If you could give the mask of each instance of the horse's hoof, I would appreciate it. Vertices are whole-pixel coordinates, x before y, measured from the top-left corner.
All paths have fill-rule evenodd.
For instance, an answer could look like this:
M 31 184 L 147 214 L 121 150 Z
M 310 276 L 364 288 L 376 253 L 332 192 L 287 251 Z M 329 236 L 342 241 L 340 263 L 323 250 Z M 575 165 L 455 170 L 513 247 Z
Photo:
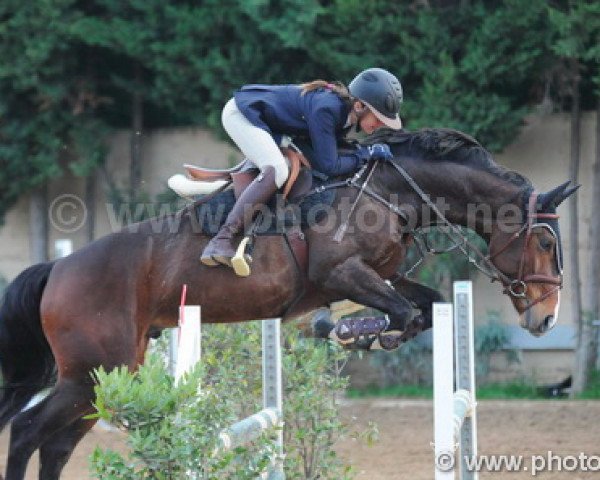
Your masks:
M 371 337 L 364 337 L 360 338 L 353 343 L 348 345 L 344 345 L 344 348 L 348 350 L 354 350 L 369 351 L 373 349 L 373 345 L 377 337 L 372 335 Z
M 392 334 L 382 334 L 378 335 L 378 339 L 380 347 L 384 350 L 388 351 L 397 349 L 400 345 L 406 341 L 402 334 L 390 333 Z
M 312 330 L 314 337 L 324 339 L 328 339 L 331 332 L 335 329 L 335 324 L 331 320 L 331 314 L 329 309 L 322 308 L 317 311 L 314 315 L 312 321 Z

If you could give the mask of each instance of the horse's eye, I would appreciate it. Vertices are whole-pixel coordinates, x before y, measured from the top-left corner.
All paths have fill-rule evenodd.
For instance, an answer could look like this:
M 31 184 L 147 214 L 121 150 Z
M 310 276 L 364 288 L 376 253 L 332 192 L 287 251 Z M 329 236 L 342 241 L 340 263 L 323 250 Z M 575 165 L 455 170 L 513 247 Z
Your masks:
M 553 247 L 553 243 L 550 239 L 542 237 L 539 241 L 540 248 L 545 251 L 549 251 Z

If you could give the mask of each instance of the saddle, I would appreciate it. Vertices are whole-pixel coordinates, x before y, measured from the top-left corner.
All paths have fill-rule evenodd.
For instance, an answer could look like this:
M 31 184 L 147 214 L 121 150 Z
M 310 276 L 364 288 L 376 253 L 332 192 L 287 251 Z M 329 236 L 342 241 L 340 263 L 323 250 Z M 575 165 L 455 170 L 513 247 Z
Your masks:
M 228 169 L 210 169 L 188 164 L 183 164 L 188 176 L 185 182 L 181 180 L 182 175 L 176 175 L 169 180 L 169 186 L 178 193 L 182 194 L 181 189 L 185 190 L 184 196 L 191 195 L 190 191 L 194 191 L 194 184 L 198 186 L 199 194 L 205 194 L 207 189 L 206 183 L 214 184 L 215 190 L 226 187 L 226 185 L 232 184 L 237 199 L 247 186 L 255 179 L 259 172 L 258 168 L 248 159 L 244 159 L 240 164 Z M 283 197 L 292 199 L 298 198 L 310 190 L 312 183 L 312 176 L 308 170 L 311 168 L 308 161 L 301 152 L 290 148 L 286 148 L 281 150 L 289 162 L 290 172 L 286 183 L 283 188 Z
M 206 195 L 212 197 L 232 185 L 235 198 L 237 199 L 245 189 L 256 177 L 259 173 L 259 169 L 249 159 L 245 159 L 237 165 L 228 169 L 210 169 L 188 164 L 184 164 L 187 176 L 180 174 L 173 175 L 168 181 L 169 187 L 183 197 L 189 197 L 197 195 Z M 282 148 L 282 152 L 289 162 L 290 172 L 282 191 L 283 197 L 291 201 L 302 197 L 311 190 L 313 179 L 309 162 L 299 150 L 290 148 Z M 286 231 L 285 237 L 295 259 L 296 264 L 300 271 L 306 274 L 308 262 L 308 252 L 306 239 L 299 226 L 295 226 Z

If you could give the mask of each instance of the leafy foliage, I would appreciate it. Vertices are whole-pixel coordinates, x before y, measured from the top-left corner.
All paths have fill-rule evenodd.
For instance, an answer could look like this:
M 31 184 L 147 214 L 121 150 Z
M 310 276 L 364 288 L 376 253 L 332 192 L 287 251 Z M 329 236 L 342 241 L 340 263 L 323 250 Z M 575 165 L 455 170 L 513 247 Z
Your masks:
M 590 372 L 590 376 L 588 384 L 586 388 L 577 398 L 586 399 L 600 399 L 600 370 L 595 370 Z
M 218 452 L 218 433 L 241 418 L 260 410 L 261 384 L 262 380 L 259 325 L 255 323 L 231 326 L 203 326 L 203 354 L 201 364 L 178 384 L 167 374 L 163 358 L 157 355 L 151 356 L 135 375 L 122 368 L 109 373 L 99 371 L 96 404 L 100 417 L 109 420 L 127 431 L 131 454 L 126 456 L 110 451 L 95 450 L 92 460 L 95 475 L 102 479 L 182 478 L 190 472 L 196 473 L 198 478 L 255 478 L 265 467 L 274 450 L 269 434 L 248 446 L 229 453 Z M 283 356 L 283 372 L 285 389 L 284 414 L 285 469 L 287 478 L 317 478 L 346 479 L 352 477 L 352 471 L 337 458 L 332 446 L 339 437 L 353 433 L 340 421 L 336 407 L 336 393 L 347 386 L 347 379 L 340 376 L 340 370 L 348 355 L 340 349 L 300 338 L 295 330 L 288 329 L 285 333 L 285 352 Z M 358 435 L 371 440 L 377 431 L 373 428 Z
M 320 78 L 349 82 L 357 72 L 372 65 L 387 68 L 399 75 L 405 89 L 404 120 L 409 128 L 442 126 L 458 128 L 472 134 L 493 151 L 500 150 L 514 138 L 531 107 L 552 97 L 562 99 L 569 86 L 556 80 L 561 60 L 576 57 L 586 73 L 582 85 L 588 98 L 597 97 L 600 23 L 597 1 L 585 0 L 563 0 L 549 4 L 543 0 L 490 2 L 484 0 L 411 2 L 340 0 L 330 2 L 283 0 L 276 2 L 231 0 L 225 9 L 220 1 L 96 0 L 52 0 L 31 3 L 8 0 L 0 4 L 0 56 L 9 60 L 0 65 L 0 218 L 22 192 L 32 189 L 70 168 L 79 175 L 89 175 L 104 157 L 103 141 L 107 132 L 132 125 L 134 98 L 143 98 L 145 127 L 198 124 L 220 131 L 220 109 L 235 89 L 246 83 L 294 83 Z
M 432 353 L 429 347 L 418 341 L 413 340 L 404 344 L 398 349 L 392 352 L 374 352 L 370 360 L 373 365 L 379 370 L 384 372 L 383 383 L 383 387 L 398 385 L 409 385 L 419 387 L 431 385 L 433 376 Z
M 102 388 L 97 388 L 96 405 L 100 416 L 129 431 L 129 442 L 132 452 L 128 459 L 112 451 L 103 452 L 97 449 L 92 458 L 94 469 L 98 478 L 155 478 L 160 479 L 183 478 L 188 471 L 198 472 L 199 478 L 211 479 L 224 478 L 220 475 L 229 475 L 233 478 L 254 478 L 269 461 L 269 439 L 262 439 L 257 442 L 258 454 L 255 450 L 247 449 L 238 451 L 240 462 L 233 462 L 234 458 L 230 453 L 220 454 L 216 451 L 219 431 L 236 420 L 233 399 L 240 397 L 239 386 L 228 397 L 221 391 L 207 387 L 198 392 L 198 385 L 203 375 L 200 366 L 191 372 L 183 381 L 177 384 L 166 373 L 161 358 L 152 358 L 134 377 L 124 366 L 108 374 L 102 370 L 97 372 L 97 378 Z
M 2 163 L 0 170 L 0 218 L 24 191 L 35 188 L 49 179 L 60 175 L 67 165 L 78 173 L 89 173 L 91 164 L 98 162 L 104 156 L 100 143 L 104 126 L 91 114 L 97 99 L 82 74 L 79 57 L 72 51 L 67 27 L 73 16 L 73 1 L 66 0 L 26 3 L 10 0 L 0 5 L 0 57 L 11 60 L 0 64 L 0 156 Z
M 553 52 L 561 57 L 579 62 L 583 74 L 584 85 L 593 85 L 596 97 L 600 91 L 600 5 L 596 1 L 580 0 L 576 1 L 570 0 L 561 5 L 548 7 L 550 23 L 553 29 L 552 48 Z
M 491 358 L 494 353 L 504 352 L 508 363 L 518 362 L 519 358 L 515 350 L 507 348 L 510 340 L 506 325 L 501 321 L 499 313 L 495 311 L 487 311 L 487 323 L 476 327 L 474 334 L 476 357 L 476 374 L 481 383 L 485 382 L 487 376 L 489 375 Z

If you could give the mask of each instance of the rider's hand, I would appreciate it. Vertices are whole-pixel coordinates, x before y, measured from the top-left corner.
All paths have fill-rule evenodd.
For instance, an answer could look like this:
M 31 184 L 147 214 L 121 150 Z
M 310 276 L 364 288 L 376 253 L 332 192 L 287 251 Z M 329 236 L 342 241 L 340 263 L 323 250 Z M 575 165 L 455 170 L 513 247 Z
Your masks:
M 377 143 L 368 147 L 370 152 L 371 158 L 373 159 L 392 160 L 393 156 L 389 147 L 387 144 Z
M 378 143 L 368 146 L 362 146 L 358 147 L 358 156 L 362 163 L 365 163 L 372 159 L 383 160 L 391 160 L 393 156 L 389 147 L 387 144 Z

